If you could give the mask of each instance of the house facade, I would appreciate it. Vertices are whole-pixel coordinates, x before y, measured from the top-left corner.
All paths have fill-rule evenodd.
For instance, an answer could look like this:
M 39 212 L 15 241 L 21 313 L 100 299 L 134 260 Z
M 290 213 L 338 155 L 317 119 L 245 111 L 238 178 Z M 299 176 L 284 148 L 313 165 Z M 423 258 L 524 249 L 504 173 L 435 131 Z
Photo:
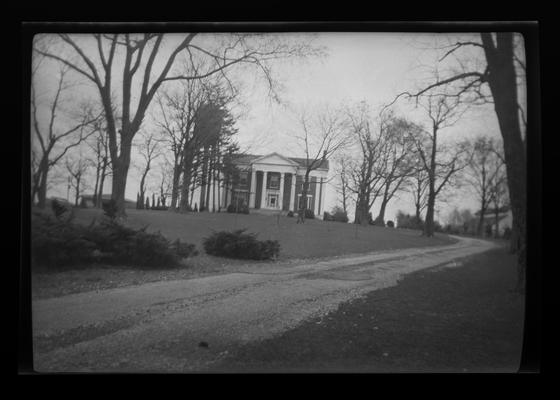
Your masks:
M 511 209 L 508 207 L 504 207 L 498 210 L 497 221 L 498 236 L 502 237 L 504 233 L 507 228 L 511 229 L 513 220 L 512 213 Z M 491 229 L 492 236 L 496 236 L 496 215 L 495 210 L 489 210 L 484 214 L 483 221 L 483 225 L 484 233 L 487 229 Z M 480 210 L 474 214 L 478 219 L 480 216 Z
M 231 204 L 239 207 L 246 206 L 251 210 L 264 210 L 282 212 L 292 211 L 296 214 L 303 201 L 306 201 L 306 208 L 312 210 L 317 217 L 322 218 L 325 203 L 329 165 L 327 160 L 322 161 L 317 169 L 310 173 L 308 193 L 305 200 L 302 196 L 306 159 L 287 157 L 277 153 L 272 153 L 264 156 L 254 155 L 244 155 L 237 158 L 235 164 L 240 172 L 236 182 L 226 183 L 221 200 L 222 206 L 226 207 Z

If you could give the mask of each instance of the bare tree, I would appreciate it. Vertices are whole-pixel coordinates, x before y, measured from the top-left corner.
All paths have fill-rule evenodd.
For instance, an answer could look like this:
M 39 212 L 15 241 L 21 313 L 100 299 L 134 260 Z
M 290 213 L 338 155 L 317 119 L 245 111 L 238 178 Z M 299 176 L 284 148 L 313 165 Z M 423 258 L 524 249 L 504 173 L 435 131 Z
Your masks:
M 438 94 L 430 94 L 421 99 L 418 103 L 424 110 L 431 123 L 431 130 L 425 130 L 416 139 L 416 146 L 422 167 L 426 172 L 428 179 L 428 187 L 425 224 L 424 225 L 424 235 L 429 237 L 434 235 L 434 215 L 436 198 L 455 173 L 462 169 L 466 166 L 465 157 L 468 149 L 465 143 L 454 146 L 446 146 L 441 143 L 439 136 L 442 130 L 455 124 L 464 111 L 459 100 L 442 95 Z
M 153 134 L 143 134 L 143 142 L 138 145 L 139 153 L 142 157 L 144 161 L 144 165 L 143 165 L 140 183 L 139 200 L 138 204 L 142 205 L 145 201 L 146 193 L 146 179 L 151 168 L 153 161 L 160 155 L 156 152 L 158 149 L 158 141 L 155 139 Z
M 167 199 L 172 192 L 172 183 L 173 185 L 172 179 L 169 179 L 170 176 L 172 176 L 172 165 L 166 160 L 159 164 L 160 175 L 159 188 L 159 195 L 161 199 L 162 204 L 163 208 L 167 206 Z
M 503 155 L 503 149 L 497 148 L 495 152 L 495 156 L 493 159 L 493 168 L 496 172 L 489 186 L 490 197 L 490 201 L 493 207 L 494 211 L 495 237 L 499 238 L 499 223 L 500 219 L 499 216 L 500 212 L 510 206 L 509 193 L 508 194 L 507 175 Z M 515 247 L 510 250 L 515 251 Z M 511 245 L 514 242 L 510 242 Z
M 403 118 L 396 117 L 392 112 L 380 113 L 375 124 L 372 119 L 367 104 L 363 103 L 349 113 L 352 129 L 357 140 L 360 157 L 359 161 L 353 163 L 350 189 L 356 196 L 356 207 L 354 223 L 363 224 L 373 222 L 370 216 L 370 210 L 377 199 L 381 199 L 381 205 L 377 221 L 384 224 L 384 215 L 387 204 L 402 187 L 406 181 L 415 170 L 414 157 L 414 132 L 420 128 Z M 371 128 L 376 125 L 375 129 Z
M 495 185 L 497 185 L 500 177 L 500 173 L 503 169 L 503 163 L 497 154 L 498 146 L 495 140 L 484 136 L 478 136 L 472 145 L 473 156 L 465 171 L 466 178 L 471 187 L 476 191 L 480 204 L 480 210 L 479 221 L 477 227 L 477 233 L 480 237 L 484 234 L 483 229 L 484 217 L 488 209 L 493 197 L 496 193 L 496 189 Z
M 270 62 L 280 58 L 309 55 L 318 51 L 309 45 L 256 34 L 225 34 L 216 38 L 217 46 L 211 46 L 202 38 L 201 43 L 197 43 L 198 33 L 191 33 L 181 36 L 178 43 L 172 46 L 170 38 L 164 45 L 165 34 L 156 33 L 134 34 L 110 34 L 72 35 L 61 33 L 58 37 L 63 48 L 56 50 L 52 48 L 42 48 L 38 42 L 34 48 L 39 54 L 58 61 L 93 83 L 99 94 L 107 122 L 112 170 L 112 197 L 116 202 L 120 215 L 125 216 L 124 202 L 127 177 L 131 159 L 132 141 L 141 126 L 148 108 L 158 89 L 166 82 L 181 80 L 187 81 L 199 79 L 218 73 L 222 74 L 230 67 L 237 64 L 255 66 L 262 72 L 268 82 L 271 93 L 275 94 Z M 197 70 L 193 75 L 175 74 L 170 70 L 179 54 L 185 54 L 190 61 L 201 57 L 208 61 L 204 70 Z M 121 97 L 117 100 L 114 82 L 114 73 L 117 68 L 121 69 L 122 84 Z M 156 59 L 164 64 L 158 73 L 153 71 Z M 119 127 L 115 114 L 117 107 L 123 115 Z M 116 61 L 119 56 L 124 56 L 122 62 Z M 169 49 L 169 53 L 164 55 L 165 47 Z M 134 106 L 133 99 L 137 100 Z
M 347 155 L 338 156 L 336 161 L 337 167 L 335 172 L 338 178 L 338 183 L 336 186 L 336 190 L 341 199 L 342 209 L 345 214 L 348 215 L 349 203 L 351 199 L 350 178 L 350 167 Z
M 159 106 L 159 115 L 154 118 L 157 124 L 162 130 L 165 140 L 173 155 L 173 175 L 171 199 L 171 210 L 178 209 L 179 194 L 182 200 L 180 210 L 186 211 L 188 204 L 188 191 L 191 183 L 193 171 L 193 164 L 200 147 L 200 139 L 194 130 L 196 117 L 199 110 L 210 95 L 209 84 L 209 78 L 204 79 L 183 81 L 174 89 L 161 89 L 157 97 L 157 102 Z M 196 68 L 189 63 L 183 66 L 185 73 L 196 74 Z M 181 185 L 181 175 L 184 179 Z
M 413 197 L 415 208 L 415 218 L 418 223 L 423 220 L 422 217 L 422 213 L 427 206 L 427 191 L 429 183 L 428 176 L 425 169 L 421 165 L 416 168 L 414 173 L 410 179 L 408 185 L 408 189 Z
M 396 117 L 392 114 L 390 114 L 385 125 L 385 129 L 382 131 L 383 139 L 386 143 L 383 156 L 385 169 L 381 173 L 383 190 L 382 190 L 380 210 L 375 223 L 382 225 L 386 225 L 384 220 L 386 207 L 389 202 L 398 191 L 402 189 L 407 180 L 414 174 L 415 170 L 414 156 L 415 150 L 414 139 L 414 135 L 420 128 L 414 124 L 403 118 Z
M 385 126 L 382 119 L 377 130 L 372 129 L 369 114 L 367 109 L 367 105 L 363 103 L 354 111 L 349 113 L 350 123 L 359 148 L 360 159 L 351 161 L 351 183 L 350 188 L 356 197 L 354 224 L 368 224 L 370 221 L 369 211 L 382 191 L 383 187 L 382 181 L 386 158 L 382 157 L 386 153 L 382 133 Z
M 472 40 L 459 40 L 448 45 L 444 55 L 440 58 L 440 62 L 447 61 L 451 55 L 457 55 L 463 49 L 477 49 L 481 51 L 481 58 L 485 65 L 465 65 L 456 57 L 458 68 L 451 69 L 447 77 L 440 79 L 438 75 L 434 82 L 413 93 L 408 92 L 402 93 L 397 97 L 404 96 L 418 98 L 433 89 L 451 84 L 456 84 L 453 96 L 475 104 L 493 103 L 503 141 L 504 155 L 506 166 L 508 187 L 513 217 L 512 246 L 518 256 L 518 271 L 517 290 L 523 290 L 525 282 L 526 252 L 526 158 L 526 145 L 520 121 L 526 122 L 523 104 L 519 100 L 519 88 L 526 79 L 525 55 L 522 48 L 520 35 L 510 32 L 482 32 Z
M 297 143 L 305 154 L 304 174 L 302 188 L 302 200 L 299 205 L 297 223 L 305 223 L 306 200 L 309 189 L 310 177 L 311 172 L 316 170 L 347 144 L 348 133 L 346 125 L 341 113 L 331 110 L 326 107 L 311 117 L 306 111 L 300 113 L 299 118 L 301 133 L 294 135 Z
M 91 107 L 87 105 L 82 105 L 80 110 L 70 123 L 62 121 L 59 117 L 62 112 L 61 105 L 63 101 L 63 93 L 68 87 L 65 82 L 67 68 L 62 67 L 59 71 L 57 85 L 52 99 L 49 106 L 49 114 L 47 123 L 43 124 L 39 115 L 39 97 L 35 88 L 35 76 L 31 77 L 31 130 L 34 134 L 32 144 L 32 200 L 37 199 L 38 208 L 45 208 L 49 172 L 66 154 L 70 149 L 79 145 L 95 132 L 96 128 L 93 124 L 99 119 L 99 115 L 95 115 Z M 34 69 L 34 74 L 38 70 Z
M 75 206 L 79 206 L 79 199 L 82 193 L 87 187 L 84 179 L 87 172 L 90 166 L 90 162 L 80 156 L 79 160 L 73 160 L 67 157 L 65 164 L 66 168 L 70 175 L 70 183 L 73 188 L 75 192 Z
M 101 122 L 103 120 L 100 120 L 94 123 L 97 134 L 93 143 L 88 143 L 93 152 L 92 164 L 95 165 L 95 182 L 93 196 L 93 202 L 96 207 L 102 207 L 102 200 L 103 190 L 105 182 L 105 178 L 111 174 L 109 158 L 108 139 L 106 130 Z

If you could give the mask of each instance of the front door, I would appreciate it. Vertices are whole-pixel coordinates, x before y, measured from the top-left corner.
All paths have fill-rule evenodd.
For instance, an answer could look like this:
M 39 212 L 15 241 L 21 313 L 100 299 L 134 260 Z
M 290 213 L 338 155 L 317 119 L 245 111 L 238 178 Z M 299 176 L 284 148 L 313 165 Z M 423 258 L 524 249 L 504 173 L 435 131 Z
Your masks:
M 277 194 L 273 194 L 269 193 L 267 197 L 267 208 L 272 208 L 274 209 L 279 207 L 278 203 L 279 195 Z

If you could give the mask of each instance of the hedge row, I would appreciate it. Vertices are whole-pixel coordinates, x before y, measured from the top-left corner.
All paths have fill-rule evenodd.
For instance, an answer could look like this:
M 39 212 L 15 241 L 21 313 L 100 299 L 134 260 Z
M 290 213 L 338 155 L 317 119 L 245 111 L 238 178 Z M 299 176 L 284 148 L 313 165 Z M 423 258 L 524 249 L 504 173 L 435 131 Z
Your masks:
M 73 223 L 70 218 L 54 218 L 43 213 L 34 213 L 32 217 L 32 231 L 31 244 L 33 267 L 52 269 L 83 266 L 94 263 L 100 263 L 112 265 L 131 265 L 152 268 L 165 268 L 179 265 L 181 260 L 197 254 L 195 246 L 191 244 L 183 243 L 178 240 L 171 242 L 158 232 L 152 233 L 146 232 L 146 227 L 138 230 L 127 227 L 113 220 L 106 220 L 86 226 Z
M 278 256 L 280 249 L 279 241 L 271 240 L 260 241 L 256 239 L 256 234 L 250 233 L 245 233 L 246 229 L 241 229 L 232 232 L 226 231 L 215 232 L 203 240 L 203 246 L 207 254 L 231 258 L 260 260 L 267 259 L 273 259 Z

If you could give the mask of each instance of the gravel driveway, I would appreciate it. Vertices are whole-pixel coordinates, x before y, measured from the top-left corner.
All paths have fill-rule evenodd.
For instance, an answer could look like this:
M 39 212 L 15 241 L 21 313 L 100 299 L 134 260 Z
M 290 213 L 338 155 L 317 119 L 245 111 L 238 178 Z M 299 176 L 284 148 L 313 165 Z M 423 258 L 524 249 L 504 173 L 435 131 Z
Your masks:
M 454 260 L 494 248 L 496 244 L 478 239 L 457 237 L 459 242 L 452 245 L 381 252 L 280 268 L 273 263 L 256 267 L 246 266 L 233 273 L 183 280 L 159 282 L 129 287 L 76 294 L 33 302 L 34 369 L 40 372 L 188 372 L 203 371 L 237 347 L 247 342 L 271 337 L 295 326 L 303 320 L 321 315 L 337 308 L 339 304 L 378 289 L 395 285 L 404 274 L 439 265 L 449 267 L 461 265 Z

